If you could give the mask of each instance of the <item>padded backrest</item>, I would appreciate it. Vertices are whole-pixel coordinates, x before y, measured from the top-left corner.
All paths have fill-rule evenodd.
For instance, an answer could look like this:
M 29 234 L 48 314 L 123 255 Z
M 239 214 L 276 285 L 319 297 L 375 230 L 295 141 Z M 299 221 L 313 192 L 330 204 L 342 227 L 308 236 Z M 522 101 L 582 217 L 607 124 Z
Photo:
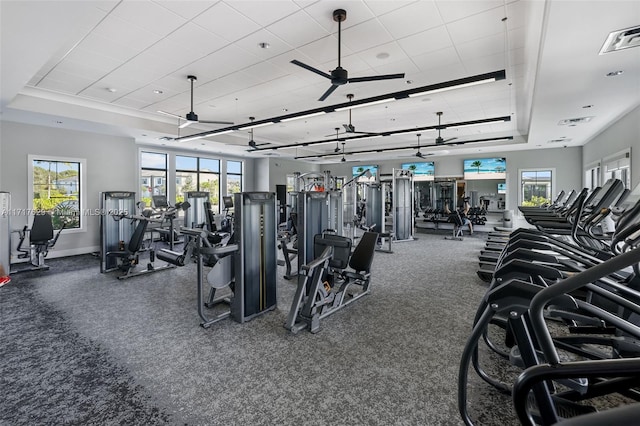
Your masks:
M 137 225 L 131 238 L 128 245 L 128 252 L 135 253 L 139 251 L 142 245 L 148 222 L 147 220 L 139 220 Z
M 333 246 L 333 254 L 329 264 L 330 267 L 338 269 L 344 269 L 348 266 L 351 253 L 352 242 L 350 238 L 334 234 L 322 233 L 324 234 L 318 234 L 314 236 L 314 258 L 320 257 L 322 253 L 327 246 Z
M 215 232 L 217 231 L 217 227 L 215 223 L 214 213 L 213 212 L 211 206 L 212 208 L 210 201 L 206 201 L 202 204 L 204 204 L 205 214 L 206 223 L 207 227 L 210 232 Z
M 454 211 L 449 217 L 449 221 L 453 223 L 458 227 L 463 225 L 463 221 L 458 211 Z
M 53 239 L 54 232 L 53 227 L 52 216 L 48 213 L 44 213 L 40 214 L 35 214 L 31 230 L 29 236 L 31 244 L 46 244 Z
M 295 212 L 291 212 L 289 217 L 289 221 L 290 225 L 291 235 L 297 235 L 297 213 Z
M 378 233 L 374 232 L 367 232 L 364 233 L 354 251 L 349 262 L 349 266 L 356 271 L 368 273 L 370 270 L 378 238 Z

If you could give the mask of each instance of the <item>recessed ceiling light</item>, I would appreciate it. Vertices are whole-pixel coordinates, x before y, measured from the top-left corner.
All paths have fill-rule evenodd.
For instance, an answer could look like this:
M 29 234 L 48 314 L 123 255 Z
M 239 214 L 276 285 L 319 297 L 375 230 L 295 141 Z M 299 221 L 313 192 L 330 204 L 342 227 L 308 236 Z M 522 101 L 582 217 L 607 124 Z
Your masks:
M 270 46 L 270 44 L 266 42 L 262 42 L 258 43 L 258 46 L 263 49 L 268 49 Z
M 117 89 L 110 87 L 105 90 L 109 91 L 110 93 L 114 93 L 118 90 Z
M 163 91 L 161 90 L 155 89 L 157 90 L 153 90 L 153 93 L 156 94 L 163 94 Z
M 389 53 L 385 52 L 380 52 L 382 53 L 378 53 L 376 56 L 377 59 L 381 59 L 381 60 L 389 58 Z
M 615 70 L 617 71 L 613 71 L 606 74 L 606 76 L 610 77 L 614 76 L 618 76 L 622 74 L 623 74 L 624 71 L 622 70 Z

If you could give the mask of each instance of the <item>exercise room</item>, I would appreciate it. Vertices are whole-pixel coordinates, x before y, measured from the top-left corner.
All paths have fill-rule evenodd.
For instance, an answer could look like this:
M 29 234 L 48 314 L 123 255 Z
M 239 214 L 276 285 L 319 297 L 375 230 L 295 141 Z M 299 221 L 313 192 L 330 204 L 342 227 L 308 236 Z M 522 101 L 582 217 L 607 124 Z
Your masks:
M 181 425 L 635 425 L 640 414 L 640 69 L 640 2 L 621 0 L 341 0 L 105 0 L 101 1 L 1 0 L 0 5 L 0 353 L 0 424 Z

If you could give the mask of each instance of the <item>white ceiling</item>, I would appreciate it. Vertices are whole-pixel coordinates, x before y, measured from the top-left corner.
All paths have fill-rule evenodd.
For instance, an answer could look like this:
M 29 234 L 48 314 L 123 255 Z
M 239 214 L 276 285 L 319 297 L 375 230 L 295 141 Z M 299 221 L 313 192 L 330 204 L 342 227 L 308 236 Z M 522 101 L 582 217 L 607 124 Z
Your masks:
M 421 152 L 445 155 L 582 145 L 640 103 L 640 48 L 597 55 L 610 32 L 640 24 L 640 1 L 501 0 L 455 0 L 385 1 L 380 0 L 264 1 L 113 0 L 93 1 L 0 1 L 1 27 L 1 119 L 135 137 L 136 142 L 255 157 L 270 155 L 293 157 L 333 152 L 335 143 L 266 151 L 247 151 L 248 130 L 186 142 L 164 141 L 158 138 L 184 136 L 216 129 L 216 125 L 197 124 L 178 130 L 178 120 L 158 113 L 158 109 L 183 116 L 190 111 L 190 85 L 186 75 L 195 75 L 194 110 L 202 120 L 225 120 L 239 124 L 295 112 L 346 102 L 348 92 L 360 99 L 504 69 L 507 80 L 352 110 L 352 123 L 359 131 L 378 132 L 437 125 L 436 111 L 443 111 L 443 124 L 511 115 L 511 122 L 442 130 L 442 136 L 460 141 L 513 135 L 514 140 L 432 148 L 436 132 L 423 132 Z M 348 110 L 255 129 L 255 142 L 277 146 L 322 139 L 348 122 Z M 338 65 L 338 26 L 331 13 L 340 7 L 348 12 L 342 27 L 341 64 L 352 77 L 405 72 L 405 79 L 344 84 L 323 102 L 317 100 L 331 82 L 290 62 L 293 58 L 329 73 Z M 408 134 L 346 142 L 345 151 L 416 144 L 416 135 Z M 349 161 L 409 157 L 416 151 L 412 150 L 346 156 Z M 591 116 L 590 122 L 569 127 L 558 125 L 559 120 Z M 323 158 L 318 162 L 338 162 L 341 156 Z M 623 70 L 624 74 L 606 78 L 608 71 Z

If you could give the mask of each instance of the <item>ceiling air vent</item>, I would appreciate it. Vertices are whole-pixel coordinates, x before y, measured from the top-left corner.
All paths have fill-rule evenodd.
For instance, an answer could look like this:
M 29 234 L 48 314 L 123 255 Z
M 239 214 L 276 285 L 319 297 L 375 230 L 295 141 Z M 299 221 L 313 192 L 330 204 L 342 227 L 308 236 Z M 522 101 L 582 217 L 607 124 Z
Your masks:
M 562 120 L 558 122 L 558 125 L 574 125 L 586 123 L 590 121 L 593 117 L 594 116 L 589 116 L 587 117 L 583 117 L 567 119 Z
M 628 48 L 640 46 L 640 26 L 637 26 L 629 28 L 610 33 L 601 49 L 599 53 L 600 55 L 611 52 L 622 50 Z

